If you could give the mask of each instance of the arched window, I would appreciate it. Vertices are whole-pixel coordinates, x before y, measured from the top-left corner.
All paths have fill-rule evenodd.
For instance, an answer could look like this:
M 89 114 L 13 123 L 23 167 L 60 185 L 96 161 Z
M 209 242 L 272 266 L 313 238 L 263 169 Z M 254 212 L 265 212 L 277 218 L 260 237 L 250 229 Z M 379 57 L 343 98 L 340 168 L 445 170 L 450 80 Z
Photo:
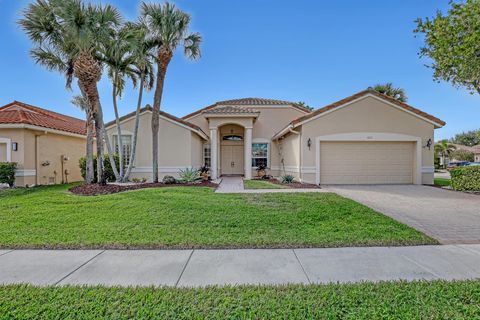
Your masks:
M 227 135 L 223 136 L 223 138 L 222 139 L 226 141 L 242 141 L 243 139 L 243 137 L 239 135 L 230 134 L 232 135 Z

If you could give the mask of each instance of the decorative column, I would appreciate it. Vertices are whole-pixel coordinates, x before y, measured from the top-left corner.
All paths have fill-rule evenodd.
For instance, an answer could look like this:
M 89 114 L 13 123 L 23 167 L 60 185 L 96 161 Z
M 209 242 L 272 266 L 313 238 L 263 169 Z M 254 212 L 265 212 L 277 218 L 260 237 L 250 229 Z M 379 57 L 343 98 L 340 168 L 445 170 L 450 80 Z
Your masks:
M 250 127 L 245 127 L 244 148 L 244 161 L 245 169 L 244 178 L 248 180 L 252 179 L 252 128 Z
M 210 134 L 211 162 L 211 166 L 210 171 L 211 179 L 215 181 L 218 177 L 218 167 L 217 162 L 218 156 L 217 135 L 217 128 L 210 128 Z

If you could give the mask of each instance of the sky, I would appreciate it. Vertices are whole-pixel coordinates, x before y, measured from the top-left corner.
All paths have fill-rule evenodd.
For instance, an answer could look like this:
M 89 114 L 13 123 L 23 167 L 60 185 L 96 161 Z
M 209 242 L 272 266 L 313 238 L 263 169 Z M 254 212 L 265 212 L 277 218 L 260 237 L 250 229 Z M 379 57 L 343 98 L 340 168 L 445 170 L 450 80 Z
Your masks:
M 175 4 L 192 16 L 191 30 L 200 33 L 203 38 L 201 59 L 193 62 L 186 59 L 180 49 L 176 52 L 167 72 L 161 109 L 180 117 L 217 101 L 247 97 L 256 97 L 305 102 L 315 108 L 320 108 L 378 83 L 392 82 L 406 90 L 409 104 L 446 121 L 448 125 L 435 131 L 435 140 L 449 138 L 457 133 L 480 128 L 480 96 L 469 94 L 466 90 L 453 88 L 449 83 L 432 81 L 432 70 L 426 67 L 428 60 L 419 58 L 418 53 L 423 38 L 414 37 L 415 19 L 419 17 L 432 17 L 437 10 L 447 11 L 449 0 L 338 0 L 334 1 L 306 0 L 289 1 L 277 0 L 175 0 Z M 34 63 L 29 54 L 32 44 L 17 24 L 22 11 L 31 0 L 0 0 L 0 106 L 16 100 L 84 119 L 83 113 L 70 103 L 72 96 L 78 93 L 78 89 L 66 90 L 63 76 Z M 127 21 L 136 19 L 141 1 L 132 0 L 102 0 L 116 6 Z M 106 122 L 113 119 L 113 105 L 111 99 L 111 85 L 105 77 L 98 83 Z M 129 86 L 119 104 L 121 114 L 134 111 L 138 92 Z M 144 104 L 153 103 L 153 91 L 145 95 Z

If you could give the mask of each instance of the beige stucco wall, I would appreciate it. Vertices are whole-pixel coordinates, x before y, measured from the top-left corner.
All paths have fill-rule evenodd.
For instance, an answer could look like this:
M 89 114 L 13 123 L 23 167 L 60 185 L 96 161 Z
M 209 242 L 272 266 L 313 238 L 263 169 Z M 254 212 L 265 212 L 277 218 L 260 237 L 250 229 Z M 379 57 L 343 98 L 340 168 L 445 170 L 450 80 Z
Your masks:
M 75 137 L 38 130 L 20 129 L 0 129 L 0 137 L 7 138 L 14 142 L 18 142 L 18 150 L 11 152 L 12 162 L 17 162 L 17 170 L 16 185 L 20 186 L 40 184 L 60 183 L 62 171 L 60 159 L 61 155 L 65 155 L 70 159 L 65 164 L 64 169 L 68 169 L 69 173 L 68 180 L 70 182 L 82 180 L 78 163 L 80 157 L 84 156 L 85 152 L 85 138 Z M 47 163 L 48 161 L 49 165 L 41 165 Z
M 159 175 L 160 179 L 166 175 L 170 175 L 178 177 L 179 170 L 188 167 L 200 167 L 202 160 L 202 140 L 196 133 L 182 125 L 167 119 L 160 117 L 159 128 Z M 135 162 L 130 178 L 146 178 L 151 181 L 152 177 L 152 150 L 151 127 L 151 112 L 148 111 L 141 114 L 140 119 Z M 121 123 L 122 130 L 122 134 L 133 134 L 135 122 L 135 116 Z M 116 126 L 110 126 L 107 131 L 113 146 L 113 135 L 117 135 Z
M 278 169 L 272 171 L 271 175 L 277 176 L 281 176 L 285 174 L 292 175 L 297 178 L 299 178 L 300 166 L 301 155 L 300 142 L 301 142 L 300 135 L 300 130 L 295 130 L 298 134 L 294 133 L 290 133 L 280 140 L 275 142 L 274 144 L 276 148 L 275 149 L 279 151 L 278 157 L 279 157 L 280 164 Z M 282 158 L 284 162 L 283 166 L 281 162 Z
M 299 109 L 289 106 L 275 106 L 255 105 L 243 106 L 245 107 L 252 108 L 260 112 L 259 116 L 253 124 L 252 136 L 253 142 L 269 142 L 270 146 L 270 167 L 266 173 L 276 176 L 280 175 L 281 159 L 280 152 L 276 143 L 270 140 L 272 137 L 294 119 L 307 114 Z M 208 135 L 210 134 L 210 128 L 218 126 L 225 123 L 229 123 L 228 118 L 210 118 L 210 124 L 202 113 L 192 116 L 186 120 L 198 126 Z M 243 126 L 249 126 L 249 119 L 236 118 L 234 122 L 231 119 L 230 122 Z M 256 175 L 256 171 L 252 169 L 252 176 Z
M 330 113 L 304 124 L 301 129 L 301 143 L 302 147 L 301 166 L 302 173 L 301 177 L 303 181 L 314 183 L 315 181 L 316 137 L 333 134 L 363 132 L 388 133 L 401 134 L 420 137 L 422 142 L 423 147 L 430 138 L 434 142 L 434 125 L 408 113 L 379 100 L 371 97 L 366 97 L 359 101 Z M 422 183 L 427 184 L 433 184 L 433 145 L 430 149 L 426 148 L 422 148 Z M 310 137 L 312 144 L 311 150 L 308 150 L 307 141 Z

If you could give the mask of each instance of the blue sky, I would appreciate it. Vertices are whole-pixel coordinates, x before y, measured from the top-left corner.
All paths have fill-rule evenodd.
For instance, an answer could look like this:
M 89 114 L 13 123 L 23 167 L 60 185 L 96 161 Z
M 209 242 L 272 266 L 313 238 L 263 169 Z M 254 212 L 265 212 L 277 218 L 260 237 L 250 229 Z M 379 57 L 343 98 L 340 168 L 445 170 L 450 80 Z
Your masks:
M 414 18 L 432 16 L 438 8 L 444 12 L 448 7 L 448 0 L 359 1 L 355 0 L 319 1 L 244 0 L 240 1 L 214 0 L 177 0 L 175 4 L 192 15 L 192 30 L 200 32 L 203 36 L 202 57 L 198 62 L 191 62 L 182 57 L 182 51 L 177 52 L 168 70 L 162 106 L 164 111 L 181 116 L 219 100 L 247 97 L 263 97 L 305 102 L 317 108 L 346 97 L 371 85 L 390 81 L 406 90 L 410 104 L 447 121 L 446 127 L 436 131 L 436 139 L 449 137 L 458 132 L 480 128 L 480 97 L 454 88 L 449 83 L 434 83 L 430 70 L 423 65 L 428 61 L 417 58 L 417 53 L 423 41 L 413 36 Z M 17 100 L 74 116 L 83 118 L 83 114 L 69 103 L 74 93 L 64 89 L 64 77 L 35 64 L 29 57 L 30 42 L 16 23 L 21 11 L 29 1 L 25 0 L 0 0 L 0 37 L 2 45 L 0 51 L 0 105 Z M 136 19 L 140 1 L 130 0 L 102 1 L 116 5 L 127 19 Z M 106 121 L 112 119 L 111 86 L 104 78 L 99 85 Z M 129 88 L 120 102 L 121 114 L 134 110 L 137 92 Z M 151 103 L 154 95 L 152 91 L 145 96 L 144 103 Z

